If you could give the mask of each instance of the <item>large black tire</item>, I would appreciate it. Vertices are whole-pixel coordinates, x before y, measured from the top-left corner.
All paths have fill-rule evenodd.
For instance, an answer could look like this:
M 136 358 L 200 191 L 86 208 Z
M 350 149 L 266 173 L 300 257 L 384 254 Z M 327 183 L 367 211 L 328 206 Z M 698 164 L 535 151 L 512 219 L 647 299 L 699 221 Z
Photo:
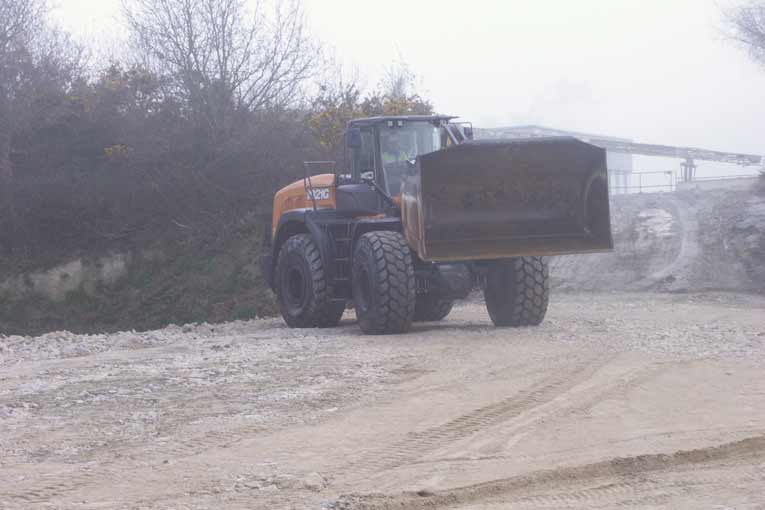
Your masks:
M 454 302 L 453 300 L 442 299 L 430 294 L 417 295 L 415 307 L 414 322 L 435 322 L 443 320 L 449 314 L 452 309 Z
M 364 233 L 357 242 L 354 251 L 352 276 L 354 301 L 357 318 L 363 332 L 369 334 L 393 334 L 406 332 L 411 326 L 414 314 L 416 292 L 414 270 L 411 251 L 403 236 L 397 232 L 385 231 Z
M 345 302 L 331 300 L 331 291 L 325 273 L 319 249 L 309 234 L 298 234 L 288 239 L 281 248 L 279 252 L 276 271 L 276 279 L 277 295 L 282 316 L 289 326 L 295 328 L 333 327 L 338 325 L 345 308 Z
M 519 257 L 495 262 L 489 267 L 484 294 L 486 305 L 492 321 L 497 327 L 510 327 L 533 326 L 539 325 L 545 317 L 549 300 L 549 272 L 548 261 L 541 257 Z

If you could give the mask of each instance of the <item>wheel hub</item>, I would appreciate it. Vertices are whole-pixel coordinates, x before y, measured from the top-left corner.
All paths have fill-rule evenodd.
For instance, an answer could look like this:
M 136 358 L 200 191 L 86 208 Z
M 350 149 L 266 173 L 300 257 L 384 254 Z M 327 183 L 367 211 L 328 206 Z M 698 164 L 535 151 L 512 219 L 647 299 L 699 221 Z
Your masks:
M 302 270 L 297 267 L 292 267 L 287 274 L 286 297 L 289 304 L 298 307 L 302 306 L 305 300 L 306 295 L 305 284 L 305 278 Z

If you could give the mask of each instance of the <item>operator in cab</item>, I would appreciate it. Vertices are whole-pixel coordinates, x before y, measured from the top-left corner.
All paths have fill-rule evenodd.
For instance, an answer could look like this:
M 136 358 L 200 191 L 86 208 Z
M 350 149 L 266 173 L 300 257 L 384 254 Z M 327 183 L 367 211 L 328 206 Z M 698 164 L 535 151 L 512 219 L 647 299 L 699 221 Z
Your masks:
M 412 139 L 412 134 L 406 130 L 398 128 L 399 129 L 390 129 L 382 131 L 380 139 L 381 151 L 381 157 L 385 173 L 388 192 L 394 195 L 398 195 L 402 191 L 404 175 L 408 166 L 407 161 L 410 165 L 416 158 L 417 154 L 416 146 Z
M 385 165 L 414 159 L 416 157 L 406 134 L 399 133 L 399 129 L 394 129 L 381 132 L 381 144 L 383 165 Z

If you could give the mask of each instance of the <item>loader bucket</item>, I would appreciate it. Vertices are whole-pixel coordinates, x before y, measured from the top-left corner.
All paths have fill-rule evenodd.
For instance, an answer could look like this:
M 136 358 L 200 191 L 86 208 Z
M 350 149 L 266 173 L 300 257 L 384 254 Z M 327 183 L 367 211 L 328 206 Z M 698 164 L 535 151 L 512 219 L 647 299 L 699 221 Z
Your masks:
M 517 140 L 485 140 L 468 142 L 422 156 L 418 160 L 419 170 L 406 182 L 402 195 L 402 214 L 406 238 L 423 260 L 440 262 L 463 260 L 495 259 L 529 255 L 555 255 L 607 251 L 613 248 L 610 220 L 605 150 L 569 137 L 554 137 Z

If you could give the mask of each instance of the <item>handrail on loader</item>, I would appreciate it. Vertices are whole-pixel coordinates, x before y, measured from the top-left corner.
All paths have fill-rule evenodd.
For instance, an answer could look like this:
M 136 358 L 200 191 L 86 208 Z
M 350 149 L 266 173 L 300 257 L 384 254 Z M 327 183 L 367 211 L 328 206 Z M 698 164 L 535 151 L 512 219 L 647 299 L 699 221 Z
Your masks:
M 336 163 L 335 161 L 304 161 L 304 187 L 307 193 L 311 199 L 314 212 L 318 211 L 317 210 L 316 199 L 311 181 L 310 169 L 311 165 L 331 165 L 333 174 Z

